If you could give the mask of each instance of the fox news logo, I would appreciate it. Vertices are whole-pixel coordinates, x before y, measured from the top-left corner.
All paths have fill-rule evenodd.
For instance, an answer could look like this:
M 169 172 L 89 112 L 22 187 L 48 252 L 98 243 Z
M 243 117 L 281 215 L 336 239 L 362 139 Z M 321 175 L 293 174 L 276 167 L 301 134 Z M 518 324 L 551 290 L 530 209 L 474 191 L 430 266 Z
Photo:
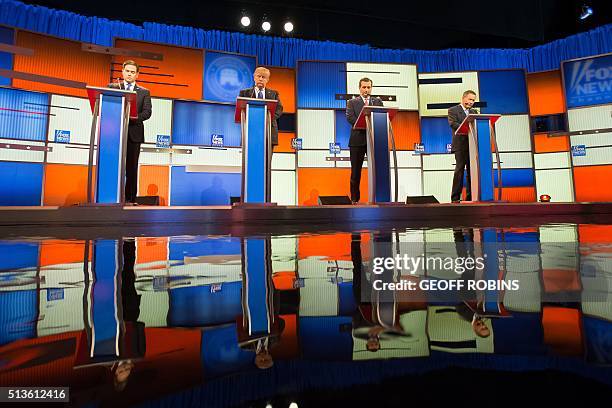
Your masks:
M 575 146 L 571 146 L 571 150 L 572 156 L 577 157 L 582 156 L 586 156 L 586 146 L 584 145 L 573 145 Z
M 329 143 L 329 150 L 330 154 L 339 154 L 341 153 L 341 149 L 340 144 L 336 143 Z
M 414 145 L 414 149 L 415 153 L 423 153 L 425 150 L 425 145 L 422 143 L 415 143 Z
M 301 150 L 302 148 L 302 139 L 300 138 L 293 138 L 291 141 L 291 147 L 295 150 Z
M 70 143 L 70 131 L 66 130 L 55 130 L 55 142 L 58 143 Z
M 211 139 L 211 145 L 217 147 L 223 147 L 224 145 L 224 135 L 212 134 Z
M 170 146 L 170 136 L 168 135 L 157 135 L 156 146 L 156 147 L 161 148 L 169 148 Z
M 568 63 L 569 66 L 565 70 L 568 104 L 569 107 L 593 104 L 602 104 L 612 102 L 612 56 L 607 56 Z

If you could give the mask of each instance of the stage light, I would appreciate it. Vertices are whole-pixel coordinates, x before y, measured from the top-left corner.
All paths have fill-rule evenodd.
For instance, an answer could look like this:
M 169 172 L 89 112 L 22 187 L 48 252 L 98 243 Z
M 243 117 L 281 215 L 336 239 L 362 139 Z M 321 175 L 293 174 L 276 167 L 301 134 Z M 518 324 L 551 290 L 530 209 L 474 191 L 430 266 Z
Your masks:
M 546 194 L 542 194 L 541 196 L 540 194 L 540 202 L 550 202 L 551 200 L 551 196 Z
M 285 32 L 290 33 L 293 31 L 294 27 L 292 22 L 289 21 L 284 24 L 284 28 Z
M 249 17 L 245 15 L 241 18 L 240 22 L 243 27 L 247 27 L 250 26 L 251 22 Z
M 582 9 L 580 17 L 581 20 L 584 20 L 591 16 L 593 14 L 593 10 L 591 6 L 585 4 L 585 5 L 582 6 Z
M 289 408 L 298 408 L 298 404 L 296 402 L 292 402 L 289 404 Z
M 271 23 L 268 21 L 264 20 L 261 26 L 263 31 L 266 32 L 268 32 L 271 28 Z

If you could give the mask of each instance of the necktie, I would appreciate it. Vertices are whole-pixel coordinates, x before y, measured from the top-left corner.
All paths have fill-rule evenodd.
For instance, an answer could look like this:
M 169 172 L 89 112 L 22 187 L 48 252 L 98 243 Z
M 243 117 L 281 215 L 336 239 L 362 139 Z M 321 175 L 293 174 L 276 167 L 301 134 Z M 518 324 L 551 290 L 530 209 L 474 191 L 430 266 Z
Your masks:
M 264 96 L 262 91 L 260 90 L 258 90 L 258 94 L 257 98 L 262 99 L 264 99 Z
M 131 91 L 132 91 L 132 86 L 134 86 L 130 83 L 127 83 L 126 86 L 126 90 Z
M 365 98 L 365 106 L 368 106 L 369 104 L 369 98 Z

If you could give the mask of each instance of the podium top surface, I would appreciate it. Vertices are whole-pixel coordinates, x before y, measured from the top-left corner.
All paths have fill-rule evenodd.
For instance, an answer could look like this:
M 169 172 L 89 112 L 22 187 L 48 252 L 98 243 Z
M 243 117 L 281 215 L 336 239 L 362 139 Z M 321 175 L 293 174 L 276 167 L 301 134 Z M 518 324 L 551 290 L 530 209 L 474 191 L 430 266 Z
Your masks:
M 99 95 L 121 96 L 125 96 L 128 101 L 130 105 L 130 118 L 138 118 L 137 105 L 137 95 L 136 91 L 130 91 L 114 88 L 103 87 L 87 86 L 86 88 L 92 111 L 93 112 L 95 108 L 95 103 Z
M 278 101 L 269 99 L 250 98 L 246 97 L 236 97 L 235 123 L 240 123 L 241 119 L 241 111 L 245 109 L 247 105 L 251 104 L 258 105 L 266 105 L 271 115 L 274 115 Z
M 460 135 L 467 134 L 469 131 L 469 124 L 476 120 L 488 119 L 493 126 L 502 115 L 498 114 L 469 114 L 463 121 L 460 125 L 455 132 L 455 134 Z
M 379 112 L 384 113 L 388 113 L 389 117 L 389 121 L 392 121 L 399 109 L 395 107 L 389 107 L 369 105 L 363 107 L 353 127 L 355 129 L 366 129 L 366 123 L 365 118 L 372 113 L 376 113 Z

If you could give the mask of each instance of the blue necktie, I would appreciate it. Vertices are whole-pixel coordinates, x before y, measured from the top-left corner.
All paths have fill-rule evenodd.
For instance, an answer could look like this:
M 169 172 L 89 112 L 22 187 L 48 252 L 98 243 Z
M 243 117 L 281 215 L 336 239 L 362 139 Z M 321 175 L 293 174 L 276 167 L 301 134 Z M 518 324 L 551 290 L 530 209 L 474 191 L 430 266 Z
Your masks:
M 258 94 L 257 98 L 262 99 L 264 99 L 264 96 L 262 91 L 260 90 L 258 90 Z

